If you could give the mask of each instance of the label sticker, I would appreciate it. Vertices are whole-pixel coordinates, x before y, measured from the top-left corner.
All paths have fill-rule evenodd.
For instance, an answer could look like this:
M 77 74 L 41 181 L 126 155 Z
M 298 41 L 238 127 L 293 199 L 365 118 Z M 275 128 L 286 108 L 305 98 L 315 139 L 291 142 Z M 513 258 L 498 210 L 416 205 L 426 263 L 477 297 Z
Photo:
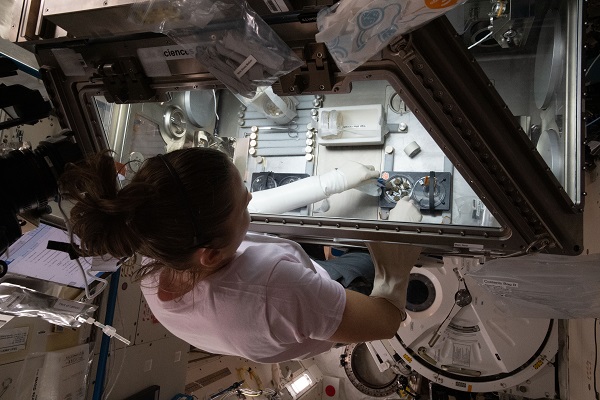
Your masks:
M 8 311 L 14 308 L 14 306 L 19 305 L 21 301 L 25 298 L 25 294 L 21 293 L 16 293 L 6 296 L 5 295 L 1 296 L 0 297 L 0 310 L 3 310 Z
M 479 244 L 461 243 L 454 243 L 454 247 L 459 248 L 465 248 L 475 250 L 483 250 L 484 246 Z
M 470 367 L 471 347 L 470 345 L 463 344 L 457 343 L 453 343 L 452 364 L 466 367 Z
M 147 77 L 171 76 L 172 74 L 168 63 L 173 60 L 194 59 L 196 54 L 197 43 L 191 43 L 184 46 L 180 45 L 162 46 L 147 48 L 141 48 L 137 50 L 138 57 L 143 67 Z
M 54 304 L 54 308 L 58 310 L 73 312 L 81 312 L 85 306 L 85 304 L 83 304 L 72 301 L 62 299 L 58 299 Z
M 519 286 L 517 282 L 513 282 L 500 280 L 487 279 L 483 279 L 483 284 L 487 286 L 497 287 L 502 288 L 518 288 Z
M 240 65 L 234 72 L 235 76 L 239 79 L 240 78 L 247 72 L 256 64 L 257 60 L 251 55 L 249 55 Z
M 25 349 L 27 341 L 28 333 L 28 327 L 23 327 L 19 328 L 16 328 L 3 331 L 0 331 L 0 354 L 14 352 Z

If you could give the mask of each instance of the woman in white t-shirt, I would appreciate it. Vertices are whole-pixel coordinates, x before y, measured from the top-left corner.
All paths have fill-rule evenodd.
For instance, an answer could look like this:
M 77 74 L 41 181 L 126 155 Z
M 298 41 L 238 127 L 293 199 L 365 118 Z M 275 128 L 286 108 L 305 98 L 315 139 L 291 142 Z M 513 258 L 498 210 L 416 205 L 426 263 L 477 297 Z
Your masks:
M 74 202 L 69 221 L 73 233 L 81 239 L 81 252 L 86 255 L 110 255 L 119 258 L 138 253 L 151 260 L 139 269 L 143 293 L 154 315 L 169 331 L 198 348 L 215 353 L 241 356 L 259 362 L 276 362 L 312 356 L 328 350 L 335 343 L 360 342 L 393 337 L 403 317 L 403 293 L 387 295 L 395 286 L 388 281 L 384 284 L 375 275 L 375 297 L 347 290 L 306 254 L 298 244 L 280 238 L 248 233 L 250 218 L 248 207 L 253 195 L 248 192 L 236 168 L 224 153 L 211 149 L 193 148 L 176 151 L 148 159 L 125 188 L 118 189 L 114 160 L 109 153 L 100 154 L 68 167 L 59 182 L 61 194 Z M 308 178 L 294 199 L 305 204 L 354 187 L 379 175 L 372 169 L 355 162 L 326 174 Z M 263 198 L 255 204 L 260 209 L 268 208 Z

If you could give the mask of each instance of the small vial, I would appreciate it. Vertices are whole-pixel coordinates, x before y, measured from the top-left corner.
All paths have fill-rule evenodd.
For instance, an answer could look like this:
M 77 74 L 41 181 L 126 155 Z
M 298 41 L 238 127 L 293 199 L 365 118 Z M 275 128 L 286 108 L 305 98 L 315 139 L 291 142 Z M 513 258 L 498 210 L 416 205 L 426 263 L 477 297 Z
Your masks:
M 254 147 L 250 147 L 252 148 L 249 148 L 249 154 L 252 156 L 256 156 L 256 149 Z
M 257 134 L 256 132 L 252 132 L 249 137 L 250 137 L 251 140 L 256 140 L 257 138 Z
M 257 145 L 257 141 L 255 140 L 251 140 L 249 144 L 250 144 L 251 147 L 256 147 Z
M 306 139 L 306 145 L 309 146 L 313 146 L 313 140 L 311 139 Z
M 314 135 L 315 134 L 311 131 L 307 131 L 306 134 L 306 138 L 308 139 L 312 139 Z
M 256 126 L 252 126 L 251 128 L 251 132 L 255 133 L 258 132 L 259 128 Z
M 305 151 L 307 153 L 312 153 L 313 147 L 311 146 L 306 146 Z
M 309 153 L 308 152 L 305 156 L 306 161 L 309 162 L 313 160 L 314 158 L 315 157 L 311 154 Z

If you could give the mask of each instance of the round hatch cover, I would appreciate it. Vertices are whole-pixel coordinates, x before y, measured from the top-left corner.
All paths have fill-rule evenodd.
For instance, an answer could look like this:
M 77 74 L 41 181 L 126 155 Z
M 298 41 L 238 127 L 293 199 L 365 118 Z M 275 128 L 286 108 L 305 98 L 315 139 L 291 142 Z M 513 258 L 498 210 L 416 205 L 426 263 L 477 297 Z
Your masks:
M 476 260 L 455 257 L 446 259 L 444 263 L 423 267 L 415 267 L 411 272 L 407 302 L 407 318 L 402 324 L 395 339 L 389 340 L 396 353 L 414 370 L 432 381 L 445 386 L 467 391 L 491 392 L 517 385 L 531 378 L 544 366 L 550 363 L 558 349 L 557 326 L 554 320 L 538 318 L 504 318 L 494 306 L 484 289 L 475 284 L 469 285 L 470 280 L 462 278 L 469 268 L 478 268 Z

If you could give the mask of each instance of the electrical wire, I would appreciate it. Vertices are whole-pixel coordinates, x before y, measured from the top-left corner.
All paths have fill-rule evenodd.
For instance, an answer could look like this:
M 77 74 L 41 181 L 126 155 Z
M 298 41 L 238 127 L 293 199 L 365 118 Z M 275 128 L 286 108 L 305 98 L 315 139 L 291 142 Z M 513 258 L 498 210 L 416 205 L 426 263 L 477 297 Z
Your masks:
M 472 44 L 468 47 L 469 50 L 485 41 L 486 40 L 494 33 L 490 30 L 488 34 L 483 37 L 476 42 Z
M 600 121 L 600 117 L 599 117 L 595 119 L 591 122 L 586 124 L 586 128 L 592 125 L 598 121 L 599 119 Z
M 91 274 L 90 270 L 86 271 L 78 258 L 76 258 L 75 261 L 82 275 L 84 284 L 84 288 L 87 300 L 90 301 L 97 297 L 105 290 L 108 285 L 108 281 L 104 279 Z M 71 241 L 71 245 L 76 245 L 70 240 L 73 236 L 70 225 L 70 222 L 68 217 L 62 206 L 62 196 L 60 192 L 58 195 L 58 207 L 64 219 L 68 234 L 69 240 Z M 97 286 L 93 294 L 90 291 L 88 280 L 88 276 L 93 280 L 101 283 L 100 287 Z
M 123 368 L 127 354 L 127 345 L 123 349 L 123 354 L 120 363 L 119 368 L 110 388 L 106 393 L 105 391 L 104 399 L 108 400 L 110 395 L 115 387 L 117 383 Z M 116 301 L 117 308 L 119 315 L 119 319 L 122 330 L 124 326 L 123 314 L 120 307 L 120 303 L 118 302 L 118 298 L 117 296 Z M 114 358 L 117 350 L 113 347 L 113 358 Z M 111 371 L 115 363 L 113 359 L 110 369 Z M 107 380 L 107 383 L 105 387 L 108 387 L 108 383 L 110 382 L 110 376 Z
M 589 66 L 586 71 L 585 75 L 587 78 L 587 76 L 591 70 L 594 65 L 600 57 L 600 52 L 594 59 Z
M 221 120 L 220 119 L 217 110 L 217 101 L 216 90 L 214 89 L 212 89 L 214 101 L 214 111 L 217 121 Z
M 239 389 L 234 389 L 224 394 L 220 399 L 224 399 L 241 394 L 241 395 L 249 397 L 256 397 L 265 396 L 269 397 L 275 395 L 276 391 L 273 389 L 268 388 L 263 390 L 256 390 L 241 388 L 237 388 Z
M 596 376 L 598 361 L 598 351 L 597 332 L 598 320 L 596 317 L 594 320 L 594 335 L 595 353 L 595 357 L 593 374 L 594 384 L 594 391 L 595 399 L 598 400 L 600 399 L 600 395 L 597 389 L 597 380 Z
M 103 393 L 102 398 L 106 400 L 105 392 L 104 390 L 108 385 L 111 381 L 110 371 L 112 371 L 115 363 L 114 356 L 116 348 L 115 341 L 110 341 L 109 346 L 108 357 L 108 361 L 105 368 L 106 372 L 104 376 L 104 381 L 100 383 L 101 382 L 96 382 L 93 384 L 101 384 L 103 388 Z
M 504 255 L 495 256 L 492 258 L 507 258 L 518 257 L 526 255 L 532 253 L 539 253 L 549 246 L 550 242 L 546 239 L 540 239 L 529 244 L 529 245 L 525 250 L 521 250 L 510 254 Z

